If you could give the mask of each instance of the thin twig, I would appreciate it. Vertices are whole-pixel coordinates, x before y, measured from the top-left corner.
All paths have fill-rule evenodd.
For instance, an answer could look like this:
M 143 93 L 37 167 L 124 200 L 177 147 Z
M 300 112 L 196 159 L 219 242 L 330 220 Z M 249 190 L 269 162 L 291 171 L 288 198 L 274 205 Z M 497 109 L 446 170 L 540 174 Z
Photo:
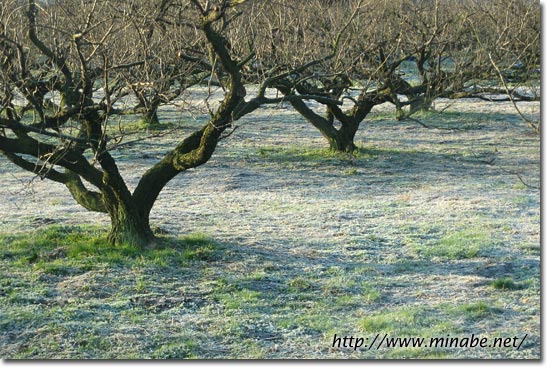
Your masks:
M 542 188 L 539 186 L 534 186 L 527 183 L 524 180 L 519 173 L 520 172 L 512 172 L 507 170 L 502 167 L 498 167 L 500 170 L 507 174 L 514 175 L 519 179 L 522 184 L 529 188 L 536 189 L 540 190 Z

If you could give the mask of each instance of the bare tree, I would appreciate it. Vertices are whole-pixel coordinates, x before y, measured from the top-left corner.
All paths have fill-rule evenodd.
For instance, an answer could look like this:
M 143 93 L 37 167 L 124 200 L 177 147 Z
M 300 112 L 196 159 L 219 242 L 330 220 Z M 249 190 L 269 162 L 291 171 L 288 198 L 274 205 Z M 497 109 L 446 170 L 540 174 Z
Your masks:
M 81 2 L 69 0 L 46 5 L 30 0 L 23 6 L 16 0 L 2 3 L 0 42 L 1 59 L 0 152 L 17 166 L 47 179 L 64 184 L 77 202 L 89 210 L 107 213 L 112 221 L 109 239 L 113 244 L 126 243 L 142 247 L 150 245 L 154 239 L 149 223 L 149 214 L 160 192 L 170 180 L 188 169 L 202 165 L 208 161 L 231 123 L 265 104 L 277 103 L 283 100 L 314 98 L 321 102 L 322 97 L 302 95 L 278 98 L 265 96 L 273 82 L 293 73 L 303 72 L 323 59 L 292 66 L 282 71 L 272 69 L 270 77 L 263 79 L 256 96 L 248 100 L 242 70 L 249 63 L 253 62 L 255 54 L 230 41 L 231 29 L 238 26 L 240 10 L 246 1 L 205 1 L 172 2 L 173 9 L 160 16 L 157 21 L 177 36 L 175 52 L 180 78 L 189 77 L 219 84 L 223 90 L 223 96 L 217 108 L 210 109 L 207 123 L 181 140 L 153 166 L 145 172 L 134 190 L 128 188 L 111 152 L 123 139 L 122 135 L 111 130 L 112 118 L 122 112 L 117 108 L 138 68 L 154 68 L 147 53 L 140 52 L 148 38 L 142 38 L 136 18 L 132 16 L 138 9 L 135 1 L 101 1 Z M 161 74 L 146 72 L 146 83 L 158 83 Z M 154 13 L 169 1 L 143 4 L 154 7 Z M 124 39 L 122 34 L 132 34 L 139 36 Z M 173 46 L 165 45 L 161 50 L 171 50 Z M 158 50 L 153 44 L 148 50 Z
M 255 54 L 255 63 L 244 71 L 247 79 L 264 81 L 263 84 L 281 93 L 283 101 L 288 102 L 324 136 L 333 150 L 348 151 L 354 150 L 353 140 L 357 127 L 355 120 L 363 119 L 362 114 L 368 109 L 361 106 L 344 118 L 340 108 L 346 98 L 353 99 L 351 95 L 346 93 L 353 84 L 350 79 L 352 67 L 346 64 L 349 60 L 347 52 L 350 48 L 348 35 L 356 31 L 355 22 L 362 14 L 365 1 L 324 2 L 319 1 L 300 2 L 285 0 L 262 2 L 254 6 L 246 24 L 246 38 L 251 40 L 250 47 Z M 379 99 L 371 93 L 363 97 L 367 104 L 376 103 L 384 98 Z M 336 126 L 334 115 L 340 112 L 340 126 Z M 316 102 L 324 108 L 315 107 Z
M 536 132 L 540 132 L 540 118 L 532 119 L 524 114 L 517 105 L 519 101 L 540 101 L 540 95 L 541 40 L 540 21 L 540 3 L 534 0 L 530 1 L 517 0 L 511 1 L 498 0 L 488 3 L 472 0 L 465 5 L 471 13 L 476 15 L 469 19 L 469 23 L 473 37 L 479 49 L 480 58 L 490 70 L 488 81 L 484 84 L 476 86 L 473 90 L 480 98 L 493 101 L 510 101 L 521 118 Z M 496 97 L 501 95 L 506 97 Z
M 245 78 L 256 80 L 268 79 L 271 86 L 277 89 L 307 121 L 317 128 L 327 140 L 332 150 L 352 152 L 355 148 L 354 139 L 360 125 L 375 106 L 385 103 L 394 104 L 397 119 L 407 119 L 420 110 L 428 110 L 437 98 L 485 97 L 488 92 L 500 92 L 485 87 L 495 76 L 493 63 L 476 41 L 476 33 L 481 29 L 488 33 L 496 32 L 490 22 L 482 17 L 474 9 L 461 2 L 436 0 L 430 1 L 403 0 L 390 2 L 381 0 L 333 2 L 316 1 L 300 2 L 285 0 L 256 3 L 247 19 L 245 40 L 250 38 L 257 62 Z M 304 57 L 315 63 L 304 70 L 273 77 L 271 71 L 301 63 Z M 487 44 L 504 48 L 499 60 L 506 60 L 502 55 L 511 54 L 513 43 L 500 46 L 500 40 L 495 37 L 483 37 Z M 522 19 L 534 19 L 536 12 L 528 6 L 517 20 L 534 26 L 535 22 Z M 296 99 L 304 95 L 321 99 Z M 538 45 L 533 36 L 527 45 Z M 328 56 L 323 59 L 317 58 L 319 53 Z M 498 5 L 496 0 L 495 10 L 503 10 Z M 511 91 L 518 100 L 521 95 Z M 520 23 L 517 28 L 526 32 Z
M 136 104 L 118 112 L 122 114 L 140 114 L 143 125 L 150 128 L 158 128 L 159 122 L 158 110 L 161 105 L 171 103 L 192 85 L 200 82 L 200 77 L 196 74 L 194 64 L 179 58 L 178 51 L 184 45 L 188 45 L 193 42 L 192 33 L 179 25 L 168 22 L 169 14 L 177 8 L 173 1 L 165 0 L 154 0 L 150 2 L 139 2 L 131 5 L 131 9 L 122 9 L 122 16 L 130 19 L 130 26 L 121 32 L 123 38 L 127 43 L 121 51 L 127 52 L 134 64 L 122 69 L 122 81 L 126 86 L 122 91 L 123 98 L 128 93 L 134 96 Z
M 222 134 L 233 120 L 233 112 L 243 100 L 238 62 L 230 56 L 224 37 L 215 29 L 215 25 L 231 7 L 224 3 L 222 7 L 204 6 L 195 0 L 181 8 L 196 22 L 192 24 L 204 37 L 208 48 L 212 50 L 226 77 L 225 95 L 218 109 L 204 126 L 182 140 L 155 165 L 144 173 L 134 191 L 129 190 L 111 153 L 114 142 L 108 127 L 115 102 L 122 95 L 116 90 L 123 85 L 122 70 L 136 64 L 135 56 L 122 51 L 131 49 L 122 47 L 121 32 L 131 26 L 126 11 L 133 11 L 134 2 L 93 1 L 89 2 L 63 1 L 47 6 L 29 0 L 24 8 L 16 1 L 3 4 L 0 46 L 4 63 L 2 69 L 2 100 L 0 120 L 0 152 L 20 168 L 65 185 L 79 204 L 90 210 L 108 213 L 113 224 L 108 239 L 114 243 L 127 243 L 144 247 L 152 242 L 153 235 L 149 225 L 149 213 L 161 189 L 178 174 L 186 170 L 203 164 L 211 157 Z M 55 101 L 53 110 L 47 101 Z

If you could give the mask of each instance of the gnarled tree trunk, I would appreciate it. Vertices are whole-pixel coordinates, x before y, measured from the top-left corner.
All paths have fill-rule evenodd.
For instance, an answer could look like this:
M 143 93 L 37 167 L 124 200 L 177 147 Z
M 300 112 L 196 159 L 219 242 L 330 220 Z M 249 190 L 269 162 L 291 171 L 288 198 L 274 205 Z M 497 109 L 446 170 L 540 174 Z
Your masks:
M 158 114 L 159 103 L 153 103 L 149 105 L 142 111 L 142 123 L 148 128 L 154 128 L 160 126 L 160 122 Z
M 344 126 L 337 130 L 336 135 L 327 138 L 329 143 L 330 149 L 337 152 L 345 152 L 350 153 L 354 152 L 357 148 L 354 142 L 354 138 L 357 130 L 352 130 Z

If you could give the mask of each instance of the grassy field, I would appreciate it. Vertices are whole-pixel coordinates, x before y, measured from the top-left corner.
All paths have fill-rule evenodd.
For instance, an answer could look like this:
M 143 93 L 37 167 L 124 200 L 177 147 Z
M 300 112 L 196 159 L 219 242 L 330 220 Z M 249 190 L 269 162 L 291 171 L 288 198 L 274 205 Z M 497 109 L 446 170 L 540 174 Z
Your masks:
M 467 100 L 455 103 L 443 113 L 418 116 L 431 130 L 412 122 L 396 122 L 386 109 L 374 112 L 358 133 L 359 150 L 355 156 L 328 153 L 319 134 L 290 109 L 269 109 L 243 120 L 234 135 L 222 142 L 210 163 L 175 178 L 161 194 L 152 213 L 152 225 L 157 232 L 161 248 L 143 252 L 127 247 L 112 248 L 103 240 L 109 221 L 104 215 L 89 213 L 77 206 L 63 187 L 16 172 L 4 158 L 0 162 L 0 245 L 0 357 L 13 359 L 52 358 L 140 359 L 227 358 L 268 359 L 382 359 L 425 358 L 536 359 L 540 357 L 540 138 L 527 128 L 510 105 Z M 386 337 L 487 337 L 492 343 L 495 338 L 525 338 L 521 347 L 394 347 L 351 348 L 333 347 L 334 335 L 369 338 L 368 342 Z M 140 142 L 127 150 L 113 152 L 127 180 L 133 187 L 143 171 L 165 153 L 178 136 L 176 131 L 150 142 Z M 177 112 L 170 109 L 161 115 L 170 128 L 177 119 Z M 536 102 L 521 105 L 528 114 L 539 115 Z M 179 130 L 192 130 L 187 122 Z

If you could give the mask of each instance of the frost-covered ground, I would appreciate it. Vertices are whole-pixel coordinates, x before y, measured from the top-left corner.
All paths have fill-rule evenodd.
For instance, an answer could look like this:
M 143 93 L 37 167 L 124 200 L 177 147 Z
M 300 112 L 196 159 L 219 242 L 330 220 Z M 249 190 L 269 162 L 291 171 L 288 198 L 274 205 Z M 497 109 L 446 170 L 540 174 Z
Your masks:
M 110 267 L 54 276 L 42 271 L 4 270 L 2 277 L 4 290 L 19 279 L 45 289 L 44 303 L 31 299 L 12 299 L 2 292 L 2 357 L 75 357 L 326 358 L 367 358 L 436 357 L 459 358 L 539 358 L 540 346 L 540 137 L 531 131 L 509 103 L 489 103 L 476 100 L 436 101 L 436 110 L 451 104 L 442 114 L 424 114 L 417 119 L 434 128 L 427 129 L 414 122 L 395 122 L 388 107 L 379 107 L 362 126 L 356 138 L 361 149 L 355 157 L 329 154 L 321 134 L 288 107 L 270 107 L 243 119 L 234 134 L 222 142 L 209 163 L 176 177 L 162 192 L 152 212 L 152 226 L 176 238 L 195 232 L 206 234 L 231 253 L 224 259 L 204 261 L 176 270 L 146 266 Z M 0 226 L 3 233 L 20 233 L 55 225 L 108 225 L 108 217 L 81 209 L 61 185 L 37 179 L 14 169 L 5 159 L 0 159 Z M 370 337 L 383 332 L 395 337 L 432 336 L 526 337 L 522 348 L 462 348 L 448 349 L 406 348 L 356 351 L 331 347 L 334 334 Z M 171 134 L 113 153 L 132 188 L 143 172 L 196 124 L 192 119 Z M 162 121 L 176 122 L 189 116 L 170 106 L 162 112 Z M 84 330 L 92 337 L 102 336 L 106 345 L 82 345 Z M 540 113 L 538 103 L 521 103 L 521 109 L 536 118 Z M 47 301 L 67 300 L 59 312 Z M 10 288 L 10 294 L 25 294 L 25 285 Z M 45 347 L 42 340 L 60 344 Z M 40 320 L 23 317 L 26 311 Z M 141 277 L 143 289 L 135 289 Z

